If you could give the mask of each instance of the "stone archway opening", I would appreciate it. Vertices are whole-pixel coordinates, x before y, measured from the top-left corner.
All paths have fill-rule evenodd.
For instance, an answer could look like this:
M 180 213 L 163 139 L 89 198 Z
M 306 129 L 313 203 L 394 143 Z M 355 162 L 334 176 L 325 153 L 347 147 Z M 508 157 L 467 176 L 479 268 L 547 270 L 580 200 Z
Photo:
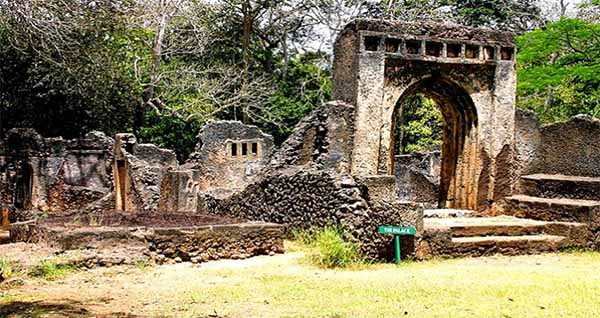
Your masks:
M 439 76 L 432 76 L 418 81 L 407 88 L 397 101 L 392 120 L 392 134 L 390 149 L 394 149 L 390 154 L 388 167 L 392 167 L 393 174 L 398 152 L 405 149 L 407 135 L 402 135 L 402 130 L 398 126 L 403 124 L 404 114 L 407 110 L 407 105 L 414 102 L 415 97 L 434 103 L 439 108 L 443 122 L 441 129 L 441 154 L 437 193 L 437 207 L 442 208 L 451 208 L 476 210 L 478 206 L 478 173 L 479 169 L 478 122 L 477 110 L 469 94 L 461 87 L 455 83 Z
M 14 204 L 15 208 L 28 210 L 32 208 L 32 203 L 33 171 L 32 167 L 28 163 L 24 163 L 21 168 L 16 178 L 15 187 L 15 191 Z

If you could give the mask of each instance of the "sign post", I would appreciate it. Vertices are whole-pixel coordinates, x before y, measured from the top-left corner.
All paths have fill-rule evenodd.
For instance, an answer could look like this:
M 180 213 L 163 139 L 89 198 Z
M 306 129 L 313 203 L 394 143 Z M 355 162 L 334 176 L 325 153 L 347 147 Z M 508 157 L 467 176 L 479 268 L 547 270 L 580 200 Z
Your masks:
M 396 263 L 400 264 L 401 262 L 400 235 L 410 235 L 414 236 L 416 233 L 416 228 L 412 227 L 393 226 L 381 225 L 379 228 L 379 234 L 394 235 L 394 243 Z

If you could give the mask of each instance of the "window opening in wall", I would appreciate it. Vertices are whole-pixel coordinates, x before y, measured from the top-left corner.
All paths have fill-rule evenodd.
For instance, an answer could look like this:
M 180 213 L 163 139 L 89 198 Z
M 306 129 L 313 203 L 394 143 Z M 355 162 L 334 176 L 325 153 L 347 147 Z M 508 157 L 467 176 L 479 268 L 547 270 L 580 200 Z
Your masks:
M 231 156 L 233 157 L 237 157 L 238 154 L 237 143 L 231 143 Z
M 386 52 L 391 53 L 395 53 L 399 51 L 400 43 L 401 45 L 401 40 L 399 39 L 391 38 L 387 38 L 385 42 L 385 48 Z
M 490 46 L 486 46 L 484 49 L 484 53 L 486 61 L 487 60 L 494 60 L 495 58 L 495 48 Z
M 406 53 L 409 54 L 420 54 L 421 48 L 421 41 L 413 40 L 408 40 L 410 41 L 406 41 Z
M 502 47 L 504 48 L 501 48 L 501 59 L 504 60 L 510 61 L 513 60 L 514 50 L 513 48 L 506 47 Z
M 460 44 L 450 43 L 448 44 L 447 45 L 447 57 L 450 58 L 456 58 L 460 57 L 462 48 L 462 45 Z
M 441 55 L 443 45 L 441 43 L 433 42 L 427 42 L 426 45 L 426 53 L 429 57 L 430 56 L 440 57 Z
M 366 51 L 378 51 L 380 39 L 379 37 L 367 36 L 364 39 L 364 46 Z
M 479 58 L 479 48 L 478 46 L 468 45 L 466 47 L 465 54 L 466 58 L 473 59 Z
M 248 152 L 248 145 L 247 143 L 243 143 L 241 144 L 242 148 L 242 156 L 247 156 Z
M 258 155 L 258 143 L 256 142 L 252 142 L 251 147 L 251 151 L 252 155 Z

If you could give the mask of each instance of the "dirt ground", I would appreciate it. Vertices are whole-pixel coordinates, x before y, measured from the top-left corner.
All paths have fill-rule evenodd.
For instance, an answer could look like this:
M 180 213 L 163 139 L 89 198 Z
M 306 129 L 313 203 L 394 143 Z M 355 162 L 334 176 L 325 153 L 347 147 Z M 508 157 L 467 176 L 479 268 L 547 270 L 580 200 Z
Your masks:
M 76 318 L 99 317 L 219 317 L 239 318 L 264 317 L 324 317 L 328 318 L 357 317 L 563 317 L 600 317 L 600 254 L 590 252 L 511 257 L 491 257 L 470 259 L 440 260 L 419 263 L 407 262 L 399 266 L 389 264 L 373 265 L 353 270 L 325 270 L 308 265 L 303 251 L 293 251 L 282 255 L 257 257 L 245 260 L 226 260 L 194 265 L 187 263 L 157 266 L 123 266 L 74 272 L 61 279 L 49 281 L 38 278 L 23 277 L 23 286 L 3 287 L 0 291 L 0 317 L 69 317 Z M 20 245 L 0 250 L 2 257 L 25 260 L 34 263 L 50 251 L 39 250 L 37 246 Z

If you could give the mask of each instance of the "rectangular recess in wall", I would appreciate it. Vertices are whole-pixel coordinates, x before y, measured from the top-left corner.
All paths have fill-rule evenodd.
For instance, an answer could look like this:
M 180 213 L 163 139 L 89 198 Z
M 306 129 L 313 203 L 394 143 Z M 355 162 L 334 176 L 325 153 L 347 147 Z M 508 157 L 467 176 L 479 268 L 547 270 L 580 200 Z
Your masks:
M 256 156 L 257 154 L 258 156 L 258 143 L 256 142 L 252 142 L 251 145 L 251 154 Z
M 241 144 L 242 150 L 242 156 L 247 156 L 248 152 L 248 145 L 247 143 L 243 143 Z
M 237 157 L 238 153 L 238 150 L 237 143 L 231 143 L 231 156 L 233 157 Z
M 446 57 L 449 58 L 459 58 L 461 54 L 462 49 L 462 45 L 460 44 L 452 43 L 448 43 L 447 46 L 447 50 Z
M 364 39 L 364 46 L 366 51 L 378 51 L 379 47 L 380 39 L 380 37 L 370 36 L 365 36 Z
M 485 46 L 484 49 L 484 58 L 487 60 L 494 60 L 495 58 L 495 48 L 491 46 Z
M 408 40 L 404 43 L 406 43 L 406 53 L 414 55 L 421 54 L 421 41 L 417 40 Z
M 466 45 L 465 53 L 465 57 L 471 59 L 475 59 L 479 58 L 479 46 L 471 45 Z
M 389 53 L 395 53 L 399 52 L 400 44 L 401 46 L 401 41 L 400 39 L 392 38 L 387 38 L 385 41 L 385 51 Z
M 504 60 L 508 61 L 512 61 L 514 56 L 514 48 L 508 47 L 502 47 L 501 50 L 501 59 Z
M 443 46 L 442 43 L 434 42 L 426 42 L 426 55 L 430 56 L 439 57 L 441 56 Z

